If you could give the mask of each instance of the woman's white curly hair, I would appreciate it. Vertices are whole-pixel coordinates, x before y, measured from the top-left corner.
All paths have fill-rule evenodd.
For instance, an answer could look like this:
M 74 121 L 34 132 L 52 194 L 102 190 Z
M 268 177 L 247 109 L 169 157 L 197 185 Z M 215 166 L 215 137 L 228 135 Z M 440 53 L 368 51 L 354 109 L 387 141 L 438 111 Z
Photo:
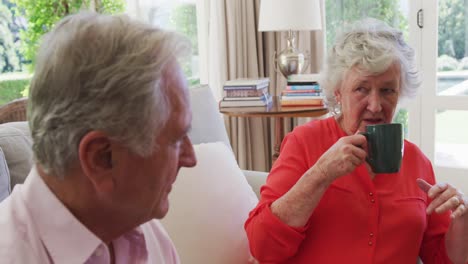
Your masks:
M 405 97 L 411 98 L 415 95 L 420 84 L 420 79 L 419 72 L 416 66 L 415 55 L 414 50 L 404 41 L 402 32 L 389 26 L 383 22 L 379 20 L 371 18 L 368 18 L 354 22 L 337 35 L 335 43 L 329 51 L 326 64 L 321 74 L 320 84 L 326 97 L 325 102 L 330 112 L 336 115 L 340 115 L 339 106 L 336 101 L 335 92 L 339 87 L 345 75 L 351 68 L 356 67 L 360 70 L 373 74 L 378 74 L 382 73 L 395 63 L 399 66 L 401 73 L 401 77 L 400 98 Z

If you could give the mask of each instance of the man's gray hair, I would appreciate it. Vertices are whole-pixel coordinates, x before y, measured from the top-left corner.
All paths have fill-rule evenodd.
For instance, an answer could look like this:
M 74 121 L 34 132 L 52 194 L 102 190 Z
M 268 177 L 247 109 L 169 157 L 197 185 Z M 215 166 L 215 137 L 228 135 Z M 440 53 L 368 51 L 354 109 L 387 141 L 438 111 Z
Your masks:
M 160 133 L 169 119 L 171 104 L 167 89 L 161 80 L 165 65 L 190 52 L 190 43 L 184 38 L 176 34 L 135 21 L 124 15 L 109 16 L 88 12 L 83 12 L 67 17 L 58 23 L 53 30 L 44 36 L 37 56 L 35 73 L 30 86 L 28 109 L 28 116 L 33 142 L 33 150 L 35 159 L 47 173 L 59 175 L 66 173 L 78 160 L 78 149 L 80 141 L 85 134 L 93 130 L 105 132 L 111 139 L 122 143 L 136 154 L 143 156 L 150 155 L 155 148 L 154 135 Z
M 344 77 L 348 70 L 355 67 L 360 70 L 373 74 L 379 74 L 385 72 L 389 67 L 395 63 L 399 66 L 401 73 L 401 89 L 400 97 L 414 97 L 420 84 L 420 79 L 419 72 L 416 66 L 415 55 L 414 51 L 404 40 L 401 31 L 397 30 L 378 20 L 370 18 L 367 18 L 356 22 L 346 28 L 337 35 L 335 43 L 329 52 L 327 62 L 321 75 L 320 84 L 326 96 L 325 102 L 330 111 L 335 114 L 340 114 L 335 95 L 335 91 L 339 88 Z

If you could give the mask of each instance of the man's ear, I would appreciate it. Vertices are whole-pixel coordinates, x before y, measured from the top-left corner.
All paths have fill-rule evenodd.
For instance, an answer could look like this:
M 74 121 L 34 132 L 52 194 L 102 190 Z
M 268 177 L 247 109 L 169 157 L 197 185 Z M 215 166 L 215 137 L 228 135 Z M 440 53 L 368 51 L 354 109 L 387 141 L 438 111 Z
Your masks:
M 91 131 L 84 135 L 79 144 L 78 152 L 81 168 L 84 174 L 89 180 L 97 191 L 107 193 L 112 191 L 114 187 L 114 180 L 112 176 L 113 167 L 112 160 L 112 143 L 107 134 L 100 131 Z

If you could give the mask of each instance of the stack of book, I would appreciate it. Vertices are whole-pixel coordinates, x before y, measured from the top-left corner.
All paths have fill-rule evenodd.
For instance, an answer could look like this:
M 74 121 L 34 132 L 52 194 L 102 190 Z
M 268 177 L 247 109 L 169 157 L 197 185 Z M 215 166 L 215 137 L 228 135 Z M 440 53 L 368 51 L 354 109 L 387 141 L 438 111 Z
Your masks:
M 318 74 L 297 74 L 288 76 L 288 79 L 286 89 L 282 91 L 281 100 L 281 106 L 322 106 L 324 103 L 322 91 L 318 83 Z
M 272 101 L 271 95 L 268 92 L 269 82 L 269 78 L 254 79 L 250 79 L 242 78 L 240 79 L 230 80 L 226 81 L 223 87 L 224 92 L 224 96 L 220 103 L 220 107 L 238 107 L 261 106 L 265 106 L 269 105 Z

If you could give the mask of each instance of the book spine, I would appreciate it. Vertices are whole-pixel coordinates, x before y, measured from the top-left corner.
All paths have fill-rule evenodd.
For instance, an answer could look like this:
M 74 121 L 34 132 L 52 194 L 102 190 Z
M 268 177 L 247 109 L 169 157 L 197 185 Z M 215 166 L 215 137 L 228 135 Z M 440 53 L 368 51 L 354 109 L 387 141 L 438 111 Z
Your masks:
M 268 85 L 269 83 L 269 79 L 258 79 L 250 80 L 236 79 L 234 80 L 229 80 L 224 83 L 225 86 L 256 86 L 263 87 Z
M 296 82 L 304 81 L 305 82 L 317 82 L 320 78 L 319 79 L 320 75 L 318 74 L 293 74 L 288 76 L 287 81 Z
M 268 93 L 268 89 L 265 88 L 263 89 L 256 90 L 248 89 L 249 90 L 241 89 L 225 90 L 224 93 L 225 93 L 225 97 L 259 97 L 267 93 Z
M 292 93 L 284 92 L 283 90 L 282 95 L 283 96 L 293 97 L 300 96 L 322 96 L 322 93 L 320 92 L 307 92 L 301 93 L 303 92 L 296 93 Z
M 229 101 L 221 100 L 220 103 L 220 107 L 247 107 L 260 106 L 264 106 L 268 104 L 265 101 L 261 100 L 243 101 Z
M 294 96 L 284 95 L 280 98 L 285 99 L 293 100 L 302 99 L 322 99 L 325 98 L 321 95 L 316 96 L 312 95 L 302 95 Z
M 225 90 L 243 90 L 241 89 L 248 90 L 257 90 L 265 88 L 269 87 L 268 86 L 268 84 L 264 85 L 224 85 L 223 88 Z
M 268 94 L 260 96 L 250 97 L 244 97 L 246 96 L 240 97 L 229 97 L 225 96 L 223 100 L 230 101 L 244 101 L 261 100 L 265 100 Z
M 320 85 L 317 82 L 311 81 L 287 81 L 287 85 Z
M 315 85 L 317 84 L 313 85 L 288 85 L 286 86 L 286 90 L 314 90 L 318 92 L 321 90 L 319 85 Z
M 323 105 L 323 99 L 322 99 L 316 98 L 318 99 L 307 99 L 289 100 L 281 100 L 281 105 Z
M 227 85 L 223 86 L 223 89 L 227 91 L 228 90 L 254 90 L 254 91 L 258 89 L 256 88 L 258 87 L 250 85 L 246 86 L 225 86 Z

